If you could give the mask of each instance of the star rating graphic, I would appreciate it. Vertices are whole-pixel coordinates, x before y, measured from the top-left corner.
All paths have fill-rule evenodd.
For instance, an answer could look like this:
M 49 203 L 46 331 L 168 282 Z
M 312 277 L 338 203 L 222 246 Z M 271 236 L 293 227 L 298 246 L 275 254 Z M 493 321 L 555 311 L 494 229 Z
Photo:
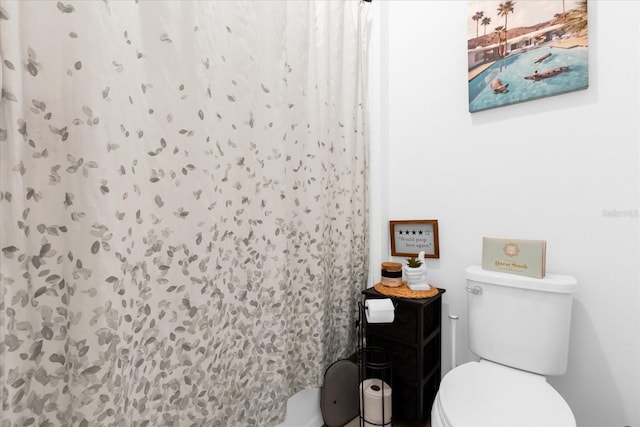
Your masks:
M 421 235 L 425 234 L 428 235 L 432 233 L 428 230 L 417 230 L 419 231 L 413 230 L 404 230 L 406 231 L 399 230 L 398 233 L 400 235 L 404 235 L 402 234 L 409 235 L 417 235 L 415 234 Z

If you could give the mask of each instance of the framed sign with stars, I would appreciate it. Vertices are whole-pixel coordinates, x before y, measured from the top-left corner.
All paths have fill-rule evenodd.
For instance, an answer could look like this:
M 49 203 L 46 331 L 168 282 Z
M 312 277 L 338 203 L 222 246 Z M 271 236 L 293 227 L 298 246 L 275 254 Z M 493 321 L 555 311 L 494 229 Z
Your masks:
M 397 221 L 390 221 L 391 256 L 417 257 L 420 251 L 425 251 L 425 258 L 439 258 L 438 229 L 438 220 L 401 220 Z

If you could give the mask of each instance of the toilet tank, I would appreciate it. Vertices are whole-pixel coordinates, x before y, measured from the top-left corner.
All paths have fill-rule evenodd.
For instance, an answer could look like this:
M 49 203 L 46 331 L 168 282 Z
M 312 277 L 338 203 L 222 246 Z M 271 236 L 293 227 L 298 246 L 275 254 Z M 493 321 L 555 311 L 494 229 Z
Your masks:
M 484 270 L 479 266 L 472 266 L 466 269 L 469 340 L 470 350 L 481 358 L 523 370 L 543 375 L 561 375 L 566 373 L 569 341 L 572 303 L 572 295 L 577 287 L 577 281 L 573 277 L 561 275 L 548 275 L 541 279 Z

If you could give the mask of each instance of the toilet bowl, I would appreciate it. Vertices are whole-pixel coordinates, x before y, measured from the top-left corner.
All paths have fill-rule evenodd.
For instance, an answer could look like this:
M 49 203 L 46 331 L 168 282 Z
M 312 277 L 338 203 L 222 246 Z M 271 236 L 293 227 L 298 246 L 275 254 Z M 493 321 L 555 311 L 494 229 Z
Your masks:
M 558 392 L 549 385 L 544 376 L 522 371 L 487 361 L 482 360 L 478 362 L 470 362 L 459 366 L 451 371 L 443 378 L 432 409 L 431 420 L 432 427 L 563 427 L 576 427 L 576 421 L 568 405 Z

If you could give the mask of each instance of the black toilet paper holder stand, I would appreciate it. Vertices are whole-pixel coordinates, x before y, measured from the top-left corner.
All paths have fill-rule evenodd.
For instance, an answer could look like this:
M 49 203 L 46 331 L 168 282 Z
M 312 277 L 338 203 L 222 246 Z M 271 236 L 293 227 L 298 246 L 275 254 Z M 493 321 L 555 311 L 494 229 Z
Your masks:
M 392 415 L 385 406 L 385 387 L 392 388 L 392 357 L 387 351 L 380 347 L 367 345 L 366 340 L 366 333 L 365 329 L 368 325 L 365 312 L 366 308 L 362 302 L 358 302 L 359 311 L 358 322 L 358 340 L 357 357 L 358 373 L 359 395 L 359 427 L 366 427 L 373 426 L 388 427 L 392 426 Z M 377 392 L 380 391 L 381 419 L 377 420 L 367 419 L 368 412 L 366 406 L 364 382 L 369 379 L 380 379 L 380 385 L 374 384 L 371 388 Z

